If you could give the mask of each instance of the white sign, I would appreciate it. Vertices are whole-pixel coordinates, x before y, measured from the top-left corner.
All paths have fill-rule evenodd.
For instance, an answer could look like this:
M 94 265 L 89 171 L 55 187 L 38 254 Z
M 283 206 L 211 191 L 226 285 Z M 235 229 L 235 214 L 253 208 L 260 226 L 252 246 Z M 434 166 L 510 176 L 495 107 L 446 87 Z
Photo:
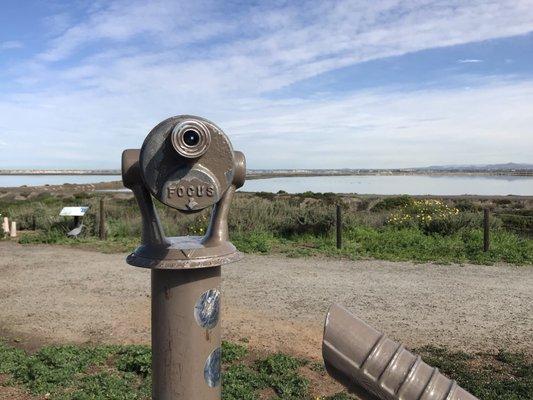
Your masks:
M 87 211 L 90 207 L 64 207 L 61 211 L 59 215 L 62 216 L 84 216 Z

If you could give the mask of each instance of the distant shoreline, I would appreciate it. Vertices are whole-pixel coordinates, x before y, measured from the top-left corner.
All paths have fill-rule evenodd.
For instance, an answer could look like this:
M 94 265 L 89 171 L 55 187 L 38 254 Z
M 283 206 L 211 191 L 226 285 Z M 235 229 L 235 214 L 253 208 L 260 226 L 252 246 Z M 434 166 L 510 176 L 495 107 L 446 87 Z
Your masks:
M 361 172 L 339 173 L 318 172 L 306 173 L 291 173 L 287 172 L 279 173 L 259 173 L 261 174 L 251 173 L 247 174 L 246 179 L 264 179 L 288 177 L 313 177 L 336 176 L 512 176 L 533 177 L 533 171 L 469 171 L 389 171 L 382 171 L 378 172 L 374 171 L 359 171 Z
M 407 176 L 411 175 L 416 176 L 514 176 L 533 177 L 533 170 L 462 170 L 452 169 L 426 170 L 422 169 L 416 170 L 388 169 L 360 169 L 356 170 L 249 170 L 245 179 L 263 179 L 289 177 L 312 177 L 335 176 Z M 120 171 L 114 170 L 35 170 L 0 170 L 0 176 L 114 176 L 121 177 Z

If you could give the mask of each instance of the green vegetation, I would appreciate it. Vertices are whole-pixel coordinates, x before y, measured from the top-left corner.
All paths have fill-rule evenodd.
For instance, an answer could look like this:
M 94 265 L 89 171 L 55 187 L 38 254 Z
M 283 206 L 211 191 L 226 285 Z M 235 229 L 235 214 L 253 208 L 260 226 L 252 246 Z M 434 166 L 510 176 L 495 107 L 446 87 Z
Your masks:
M 224 341 L 222 343 L 222 363 L 232 363 L 240 360 L 244 358 L 248 353 L 247 347 L 243 345 Z
M 7 375 L 8 379 L 3 385 L 19 386 L 33 395 L 44 396 L 52 400 L 148 400 L 151 395 L 151 381 L 150 348 L 142 345 L 108 346 L 45 346 L 33 355 L 0 342 L 0 373 Z M 262 356 L 249 352 L 246 345 L 224 342 L 222 347 L 223 359 L 223 400 L 234 400 L 284 399 L 289 400 L 348 400 L 356 398 L 343 392 L 328 396 L 322 396 L 323 381 L 328 378 L 321 364 L 279 353 Z M 533 363 L 524 354 L 507 352 L 467 354 L 462 352 L 451 352 L 443 348 L 424 347 L 416 351 L 430 364 L 436 366 L 444 373 L 482 400 L 529 400 L 533 391 Z
M 149 399 L 151 395 L 151 352 L 149 347 L 140 345 L 114 346 L 45 346 L 33 355 L 0 342 L 0 373 L 9 375 L 9 380 L 4 384 L 20 386 L 33 395 L 44 395 L 51 400 L 64 400 L 68 399 L 83 400 L 134 400 Z M 310 382 L 301 375 L 299 369 L 307 362 L 282 354 L 275 354 L 264 357 L 251 357 L 246 361 L 242 360 L 249 355 L 245 345 L 223 342 L 222 348 L 223 360 L 223 400 L 259 399 L 260 390 L 268 390 L 273 394 L 271 399 L 311 399 L 308 388 Z
M 464 388 L 480 399 L 487 400 L 510 400 L 531 399 L 533 395 L 533 362 L 527 360 L 524 354 L 501 351 L 496 354 L 490 354 L 482 353 L 473 355 L 462 352 L 451 352 L 443 348 L 429 346 L 417 350 L 427 363 L 438 368 L 451 378 L 456 380 Z
M 339 196 L 329 193 L 324 194 L 306 193 L 295 195 L 266 193 L 248 194 L 239 193 L 235 199 L 230 216 L 231 239 L 241 251 L 266 254 L 274 252 L 294 257 L 321 255 L 352 258 L 376 258 L 390 260 L 411 260 L 419 262 L 453 262 L 533 264 L 533 201 L 504 199 L 485 200 L 457 199 L 417 199 L 408 196 L 384 197 Z M 22 232 L 21 243 L 47 243 L 88 247 L 107 252 L 132 251 L 138 243 L 141 231 L 140 216 L 134 200 L 126 195 L 117 195 L 106 202 L 108 241 L 98 241 L 98 196 L 84 193 L 72 195 L 43 193 L 21 200 L 0 200 L 0 212 L 16 220 Z M 157 204 L 158 210 L 167 235 L 203 235 L 208 221 L 208 209 L 195 215 L 183 216 L 175 211 Z M 84 219 L 86 229 L 83 237 L 76 240 L 65 238 L 73 220 L 57 216 L 61 207 L 69 205 L 90 205 L 90 211 Z M 343 206 L 343 249 L 337 251 L 334 240 L 335 203 Z M 491 208 L 491 250 L 483 253 L 482 210 L 485 206 Z
M 305 362 L 290 356 L 278 353 L 256 361 L 255 365 L 258 375 L 265 384 L 274 390 L 274 391 L 279 398 L 290 400 L 296 400 L 308 397 L 308 391 L 309 381 L 299 373 L 299 368 L 303 366 Z

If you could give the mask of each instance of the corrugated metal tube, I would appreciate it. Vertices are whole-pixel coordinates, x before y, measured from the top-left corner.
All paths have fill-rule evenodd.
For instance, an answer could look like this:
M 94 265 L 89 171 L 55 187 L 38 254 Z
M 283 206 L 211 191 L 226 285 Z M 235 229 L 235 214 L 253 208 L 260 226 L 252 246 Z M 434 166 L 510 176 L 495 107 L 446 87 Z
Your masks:
M 388 338 L 384 334 L 377 331 L 339 305 L 334 304 L 330 309 L 326 318 L 322 350 L 326 368 L 329 374 L 346 386 L 352 387 L 358 392 L 367 393 L 369 398 L 377 398 L 385 400 L 478 400 L 477 398 L 458 386 L 456 382 L 445 377 L 439 370 L 428 365 L 417 356 L 408 351 L 400 344 Z

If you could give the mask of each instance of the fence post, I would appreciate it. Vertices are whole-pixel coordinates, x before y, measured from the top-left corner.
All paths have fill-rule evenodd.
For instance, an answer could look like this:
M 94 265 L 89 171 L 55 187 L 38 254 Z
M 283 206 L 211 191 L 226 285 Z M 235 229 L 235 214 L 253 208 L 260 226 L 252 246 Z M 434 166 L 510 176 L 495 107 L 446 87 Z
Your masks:
M 11 222 L 10 237 L 13 238 L 17 237 L 17 223 L 14 221 Z
M 336 207 L 336 245 L 338 249 L 342 249 L 342 209 L 340 204 L 337 204 Z
M 484 244 L 483 248 L 484 252 L 488 252 L 490 248 L 490 213 L 488 208 L 485 208 L 484 211 Z
M 100 200 L 99 219 L 99 236 L 100 240 L 106 240 L 107 236 L 107 233 L 105 223 L 105 199 L 103 196 Z
M 4 237 L 7 237 L 9 234 L 10 230 L 9 221 L 8 217 L 4 217 L 3 220 L 3 227 Z

